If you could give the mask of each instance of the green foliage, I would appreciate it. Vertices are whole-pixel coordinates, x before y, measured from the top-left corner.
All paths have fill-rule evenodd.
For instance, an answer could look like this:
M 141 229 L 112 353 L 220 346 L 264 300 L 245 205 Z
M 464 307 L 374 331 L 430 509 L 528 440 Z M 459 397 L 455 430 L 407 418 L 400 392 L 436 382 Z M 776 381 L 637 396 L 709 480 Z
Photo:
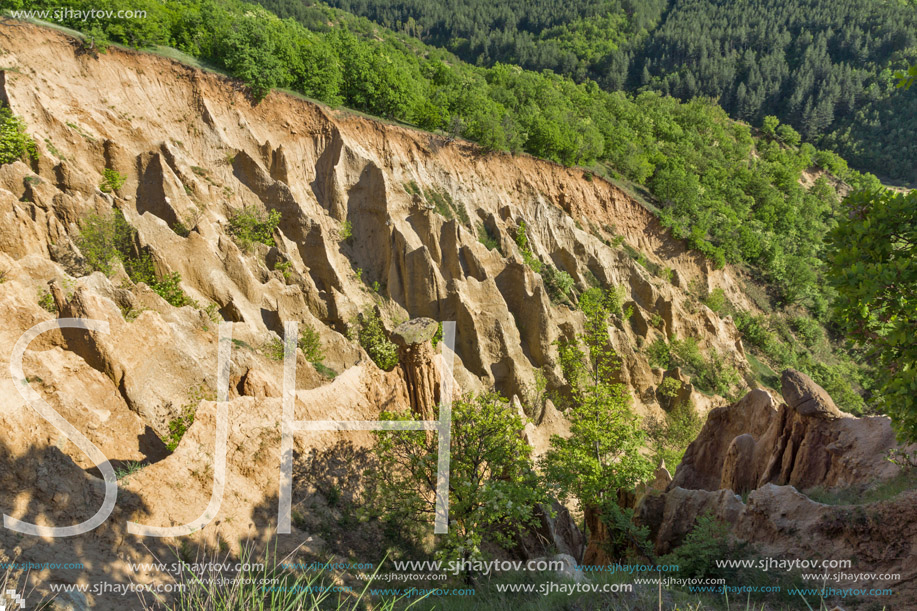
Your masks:
M 552 436 L 548 452 L 543 456 L 541 465 L 547 486 L 561 499 L 575 498 L 583 508 L 604 506 L 605 501 L 614 500 L 617 489 L 629 489 L 648 476 L 652 469 L 647 459 L 640 453 L 645 437 L 638 420 L 631 408 L 631 399 L 625 386 L 615 381 L 620 372 L 620 362 L 609 343 L 608 328 L 609 308 L 592 292 L 584 309 L 587 319 L 585 333 L 571 341 L 560 341 L 559 346 L 560 366 L 569 389 L 565 414 L 570 422 L 571 437 Z
M 716 313 L 723 313 L 728 304 L 728 299 L 726 298 L 724 290 L 721 288 L 715 288 L 702 300 L 704 304 Z
M 84 258 L 91 268 L 110 276 L 113 272 L 113 264 L 117 261 L 123 261 L 134 258 L 134 244 L 136 231 L 124 218 L 120 210 L 114 210 L 107 214 L 102 215 L 91 213 L 83 220 L 77 244 Z
M 449 512 L 450 524 L 449 533 L 437 540 L 440 555 L 447 558 L 474 559 L 482 557 L 482 543 L 489 541 L 508 548 L 515 544 L 519 533 L 535 522 L 535 505 L 549 500 L 539 487 L 529 458 L 531 449 L 520 436 L 525 424 L 505 399 L 495 392 L 487 392 L 477 396 L 467 395 L 454 402 L 452 409 L 453 420 L 450 451 Z M 437 438 L 423 431 L 377 431 L 375 452 L 379 467 L 374 473 L 379 485 L 379 502 L 390 514 L 415 524 L 420 518 L 427 523 L 435 511 L 435 488 L 437 469 Z M 412 415 L 383 413 L 382 420 L 411 421 Z
M 650 448 L 653 452 L 653 459 L 656 464 L 663 460 L 670 472 L 674 473 L 681 461 L 685 451 L 690 443 L 694 441 L 700 432 L 703 424 L 694 407 L 690 402 L 677 404 L 661 418 L 650 416 L 645 423 Z M 666 382 L 675 382 L 680 388 L 680 383 L 673 378 L 665 378 L 656 392 L 674 398 L 679 390 L 671 384 L 665 389 Z
M 573 295 L 574 279 L 567 272 L 558 270 L 550 265 L 543 265 L 541 271 L 541 275 L 547 292 L 551 300 L 556 303 L 568 302 Z
M 116 262 L 121 262 L 130 279 L 136 283 L 145 283 L 171 305 L 181 307 L 188 305 L 197 306 L 196 302 L 184 293 L 181 287 L 181 275 L 177 272 L 165 274 L 161 279 L 157 278 L 151 256 L 137 248 L 137 232 L 126 220 L 118 209 L 103 215 L 91 213 L 82 222 L 77 244 L 88 265 L 93 269 L 109 275 L 113 273 Z
M 477 233 L 478 241 L 484 245 L 489 250 L 499 249 L 500 248 L 498 239 L 492 235 L 483 222 L 479 222 L 477 226 Z
M 685 538 L 683 543 L 670 554 L 659 559 L 660 563 L 667 563 L 679 566 L 679 574 L 686 577 L 701 578 L 730 578 L 729 584 L 735 577 L 735 569 L 717 567 L 717 560 L 743 558 L 744 545 L 735 542 L 729 531 L 728 525 L 717 518 L 711 511 L 698 517 L 693 528 Z
M 386 371 L 391 371 L 398 363 L 398 350 L 396 345 L 389 340 L 381 318 L 375 310 L 369 310 L 361 314 L 357 323 L 351 325 L 351 331 L 360 344 L 378 367 Z
M 288 261 L 283 261 L 277 260 L 274 264 L 273 269 L 276 271 L 280 271 L 283 277 L 285 282 L 288 283 L 292 280 L 293 276 L 291 269 L 292 269 L 292 262 Z
M 285 353 L 285 348 L 283 340 L 277 337 L 272 337 L 262 346 L 262 350 L 269 359 L 276 361 L 283 361 Z
M 352 236 L 352 224 L 349 220 L 345 220 L 341 225 L 339 236 L 340 241 L 344 241 L 349 240 Z
M 177 272 L 173 272 L 165 275 L 161 280 L 154 280 L 150 287 L 159 295 L 172 306 L 177 307 L 182 307 L 188 305 L 196 306 L 197 302 L 185 294 L 180 285 L 181 281 L 181 275 Z
M 53 297 L 49 291 L 45 290 L 40 295 L 38 301 L 38 305 L 47 311 L 53 314 L 57 314 L 57 308 L 55 303 Z
M 115 170 L 109 168 L 103 169 L 103 179 L 99 186 L 100 190 L 105 193 L 112 192 L 117 192 L 123 185 L 126 180 L 126 176 L 121 174 Z
M 662 380 L 656 391 L 658 395 L 672 399 L 676 397 L 679 391 L 682 387 L 682 384 L 677 378 L 667 377 Z
M 910 88 L 917 80 L 917 65 L 911 65 L 906 72 L 902 71 L 897 71 L 894 78 L 898 79 L 897 88 L 911 89 Z
M 603 551 L 612 558 L 654 558 L 653 545 L 649 540 L 650 529 L 647 525 L 637 526 L 634 520 L 634 510 L 630 508 L 621 508 L 615 499 L 606 499 L 600 510 L 600 516 L 607 529 L 608 535 L 608 540 L 603 542 Z
M 438 322 L 438 326 L 436 331 L 431 339 L 432 347 L 435 349 L 440 342 L 442 341 L 443 337 L 443 326 L 442 322 Z
M 901 439 L 911 442 L 917 441 L 917 344 L 914 340 L 914 330 L 917 323 L 917 192 L 902 194 L 888 191 L 852 194 L 845 202 L 846 212 L 830 235 L 832 249 L 829 261 L 830 280 L 838 294 L 834 304 L 836 320 L 849 339 L 867 351 L 867 358 L 874 363 L 879 396 Z
M 310 325 L 305 325 L 301 327 L 300 336 L 298 340 L 297 346 L 303 353 L 307 361 L 313 364 L 324 362 L 325 356 L 321 344 L 321 339 L 317 330 Z
M 700 390 L 733 399 L 743 387 L 741 377 L 736 369 L 727 363 L 716 350 L 710 350 L 706 356 L 702 355 L 695 340 L 691 338 L 680 340 L 673 338 L 668 342 L 662 338 L 657 338 L 645 350 L 650 366 L 666 369 L 673 367 L 680 367 L 692 377 L 692 383 Z
M 520 221 L 519 225 L 516 229 L 514 239 L 525 264 L 529 266 L 534 271 L 539 274 L 542 270 L 542 263 L 532 252 L 529 246 L 529 242 L 527 234 L 527 227 L 525 221 Z
M 775 116 L 771 115 L 767 115 L 762 119 L 761 129 L 762 133 L 771 137 L 776 137 L 776 129 L 780 123 L 779 119 Z
M 144 461 L 136 461 L 130 460 L 124 462 L 121 467 L 115 470 L 115 475 L 118 480 L 126 480 L 131 476 L 139 472 L 149 464 Z
M 21 119 L 13 115 L 10 108 L 0 103 L 0 165 L 12 163 L 25 157 L 34 160 L 38 160 L 38 151 L 34 142 L 25 132 L 25 124 Z
M 656 368 L 669 369 L 672 360 L 671 349 L 667 341 L 663 338 L 659 337 L 650 344 L 645 350 L 646 355 L 650 366 Z
M 579 308 L 586 316 L 587 320 L 592 321 L 606 314 L 618 318 L 626 318 L 623 305 L 627 290 L 622 286 L 606 289 L 598 287 L 591 287 L 581 294 L 579 300 Z
M 255 243 L 260 243 L 270 246 L 276 246 L 273 235 L 281 220 L 281 212 L 272 209 L 268 214 L 255 206 L 246 206 L 241 210 L 236 211 L 229 217 L 229 232 L 243 250 L 250 250 Z
M 180 415 L 170 421 L 167 426 L 168 431 L 163 440 L 167 448 L 170 452 L 174 452 L 184 435 L 193 423 L 195 417 L 196 407 L 186 406 L 183 410 Z
M 167 434 L 163 437 L 163 441 L 170 452 L 174 452 L 177 448 L 179 443 L 194 421 L 197 408 L 201 401 L 214 401 L 215 397 L 212 391 L 203 386 L 194 386 L 188 390 L 188 400 L 182 407 L 178 415 L 167 424 Z
M 791 319 L 790 323 L 797 337 L 802 340 L 804 345 L 811 348 L 820 342 L 824 337 L 824 331 L 821 325 L 816 321 L 811 318 L 803 316 L 798 316 Z

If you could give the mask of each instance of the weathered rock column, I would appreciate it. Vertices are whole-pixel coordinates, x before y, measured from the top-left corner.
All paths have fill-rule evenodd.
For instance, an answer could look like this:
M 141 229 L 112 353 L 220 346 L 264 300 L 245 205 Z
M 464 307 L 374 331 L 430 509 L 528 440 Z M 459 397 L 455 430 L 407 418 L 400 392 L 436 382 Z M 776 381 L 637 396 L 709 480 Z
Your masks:
M 399 325 L 392 333 L 392 339 L 399 349 L 399 360 L 409 395 L 412 412 L 425 420 L 436 420 L 436 406 L 439 400 L 439 373 L 433 362 L 434 351 L 431 341 L 438 329 L 438 323 L 430 318 L 417 318 Z

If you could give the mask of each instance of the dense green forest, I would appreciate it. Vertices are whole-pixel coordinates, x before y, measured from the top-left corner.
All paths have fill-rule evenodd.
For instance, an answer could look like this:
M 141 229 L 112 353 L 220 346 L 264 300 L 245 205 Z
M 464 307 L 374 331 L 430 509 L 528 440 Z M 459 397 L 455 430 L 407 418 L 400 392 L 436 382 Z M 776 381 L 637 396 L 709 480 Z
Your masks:
M 917 125 L 917 96 L 896 96 L 892 74 L 917 58 L 917 11 L 912 3 L 902 1 L 848 0 L 755 0 L 740 2 L 717 0 L 604 0 L 509 2 L 422 0 L 330 0 L 331 4 L 452 51 L 467 62 L 483 65 L 510 63 L 534 70 L 549 69 L 579 81 L 590 78 L 609 91 L 651 89 L 687 100 L 697 96 L 712 97 L 734 117 L 759 125 L 765 115 L 774 115 L 793 126 L 809 142 L 838 152 L 856 167 L 908 182 L 917 180 L 917 142 L 912 136 Z M 291 0 L 260 0 L 263 4 L 285 16 Z
M 533 70 L 549 69 L 580 81 L 587 77 L 595 79 L 610 69 L 608 62 L 619 58 L 617 52 L 628 42 L 654 28 L 668 4 L 668 0 L 578 0 L 571 2 L 557 0 L 489 2 L 466 0 L 455 2 L 416 0 L 333 0 L 329 4 L 348 12 L 366 17 L 390 29 L 416 37 L 430 44 L 448 49 L 467 62 L 480 65 L 509 63 Z M 262 0 L 262 4 L 282 17 L 295 15 L 296 7 L 311 5 L 287 0 Z
M 578 82 L 546 71 L 534 72 L 501 63 L 489 68 L 464 64 L 452 54 L 327 6 L 298 6 L 283 20 L 263 8 L 237 0 L 140 0 L 129 7 L 148 10 L 147 19 L 64 22 L 94 35 L 97 45 L 108 40 L 139 47 L 162 45 L 178 48 L 249 83 L 255 103 L 272 88 L 287 88 L 330 104 L 339 104 L 434 131 L 479 142 L 485 150 L 523 151 L 569 165 L 577 164 L 620 183 L 643 185 L 653 196 L 647 203 L 673 232 L 720 266 L 728 262 L 743 265 L 773 288 L 770 302 L 827 325 L 832 295 L 823 273 L 824 235 L 834 226 L 841 209 L 835 182 L 819 172 L 826 170 L 857 188 L 879 189 L 877 178 L 850 170 L 842 158 L 804 143 L 793 128 L 769 116 L 760 133 L 731 119 L 714 102 L 698 98 L 685 103 L 649 90 L 636 95 L 604 91 L 593 81 Z M 828 348 L 815 353 L 794 340 L 785 321 L 754 320 L 745 325 L 774 367 L 795 366 L 811 372 L 826 388 L 843 387 L 845 395 L 858 376 L 849 358 Z M 127 9 L 126 0 L 107 0 L 102 6 L 89 0 L 63 0 L 73 8 Z M 31 3 L 34 8 L 59 6 L 59 0 Z M 852 399 L 851 408 L 862 408 L 862 400 Z M 803 186 L 806 171 L 812 186 Z

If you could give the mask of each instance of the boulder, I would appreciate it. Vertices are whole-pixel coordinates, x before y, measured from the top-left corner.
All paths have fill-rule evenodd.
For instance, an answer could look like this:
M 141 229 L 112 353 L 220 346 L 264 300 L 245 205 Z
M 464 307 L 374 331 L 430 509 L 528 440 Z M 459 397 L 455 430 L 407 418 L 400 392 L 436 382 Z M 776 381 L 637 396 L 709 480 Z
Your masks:
M 767 390 L 755 389 L 733 405 L 712 410 L 701 432 L 688 448 L 670 487 L 711 490 L 726 488 L 743 493 L 770 483 L 793 485 L 799 489 L 846 486 L 890 478 L 898 473 L 899 468 L 884 459 L 887 451 L 897 446 L 889 418 L 855 418 L 841 413 L 826 392 L 806 375 L 788 368 L 783 374 L 784 403 L 779 403 Z

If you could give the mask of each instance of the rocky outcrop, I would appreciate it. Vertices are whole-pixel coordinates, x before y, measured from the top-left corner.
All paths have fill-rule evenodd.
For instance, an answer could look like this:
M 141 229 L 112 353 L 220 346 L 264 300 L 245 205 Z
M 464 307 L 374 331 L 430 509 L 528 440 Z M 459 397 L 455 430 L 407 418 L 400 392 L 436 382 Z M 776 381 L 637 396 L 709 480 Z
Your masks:
M 761 555 L 804 558 L 854 558 L 855 566 L 836 584 L 860 587 L 892 587 L 901 596 L 914 596 L 911 582 L 917 578 L 917 568 L 905 560 L 917 552 L 917 513 L 913 509 L 917 493 L 912 490 L 884 501 L 860 506 L 833 506 L 816 502 L 800 492 L 812 488 L 826 489 L 873 485 L 897 475 L 900 468 L 886 460 L 887 450 L 898 447 L 888 418 L 858 418 L 840 413 L 827 393 L 804 373 L 787 369 L 782 376 L 782 404 L 766 390 L 755 390 L 733 405 L 712 410 L 702 431 L 688 449 L 665 493 L 647 493 L 636 510 L 636 522 L 649 528 L 656 552 L 664 555 L 680 545 L 702 515 L 712 514 L 726 524 L 734 538 L 753 543 Z M 852 575 L 859 571 L 887 575 L 867 584 Z M 887 577 L 895 573 L 902 575 L 900 580 Z
M 783 403 L 779 403 L 767 390 L 755 390 L 733 405 L 712 410 L 699 436 L 688 448 L 670 486 L 688 489 L 715 490 L 725 488 L 744 493 L 770 483 L 805 489 L 817 486 L 831 488 L 891 478 L 899 469 L 885 459 L 887 451 L 897 446 L 889 418 L 881 417 L 857 418 L 841 413 L 826 392 L 803 373 L 789 369 L 782 374 Z
M 428 318 L 419 318 L 401 324 L 392 331 L 392 339 L 398 347 L 400 368 L 403 373 L 410 401 L 412 412 L 424 420 L 435 420 L 440 391 L 439 375 L 433 364 L 433 349 L 431 341 L 439 328 L 438 322 Z
M 688 490 L 676 487 L 664 494 L 647 497 L 638 509 L 637 521 L 650 529 L 652 541 L 658 554 L 668 553 L 680 544 L 695 526 L 697 518 L 705 514 L 711 514 L 726 524 L 734 537 L 753 544 L 760 556 L 807 559 L 852 559 L 852 567 L 839 572 L 849 576 L 827 582 L 830 587 L 892 588 L 898 601 L 914 600 L 917 569 L 911 559 L 917 551 L 917 513 L 913 509 L 917 496 L 917 491 L 912 490 L 885 501 L 855 506 L 832 506 L 813 501 L 792 487 L 767 484 L 748 494 L 746 502 L 730 490 Z M 872 576 L 864 580 L 855 576 L 863 572 Z

